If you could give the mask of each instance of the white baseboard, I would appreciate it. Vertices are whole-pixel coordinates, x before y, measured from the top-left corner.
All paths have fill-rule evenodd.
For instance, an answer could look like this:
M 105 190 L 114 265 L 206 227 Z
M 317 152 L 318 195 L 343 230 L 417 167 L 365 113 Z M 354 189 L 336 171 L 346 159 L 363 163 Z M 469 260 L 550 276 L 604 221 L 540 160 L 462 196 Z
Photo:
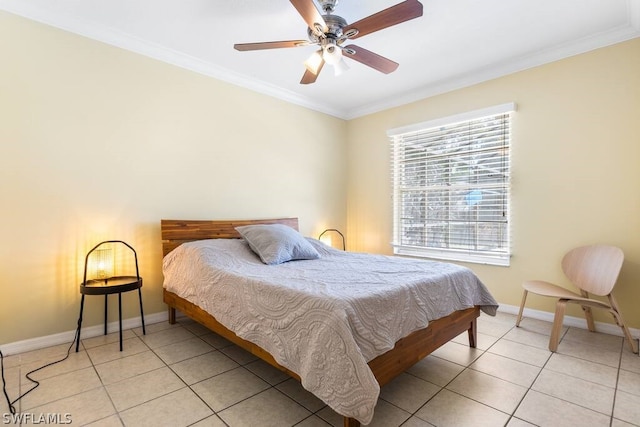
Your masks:
M 75 334 L 75 330 L 65 332 L 11 343 L 0 346 L 0 350 L 6 356 L 66 343 L 71 343 Z M 522 316 L 543 321 L 553 322 L 554 313 L 530 309 L 526 308 Z M 623 336 L 622 329 L 615 324 L 596 322 L 596 331 L 604 333 L 619 336 Z M 587 328 L 585 319 L 571 316 L 565 316 L 563 325 L 567 326 L 585 329 Z M 103 334 L 103 325 L 97 325 L 82 329 L 81 336 L 84 339 L 98 336 Z M 155 313 L 145 316 L 145 325 L 162 322 L 168 320 L 168 313 L 166 312 Z M 123 320 L 123 330 L 130 329 L 141 326 L 141 317 L 136 317 Z M 504 304 L 500 304 L 498 310 L 505 313 L 517 315 L 520 307 Z M 109 333 L 118 331 L 118 321 L 109 323 L 107 329 Z M 636 337 L 640 336 L 640 330 L 633 328 L 629 328 L 632 336 Z
M 70 343 L 73 341 L 76 330 L 72 330 L 66 332 L 40 337 L 25 340 L 1 345 L 0 349 L 5 356 L 21 353 L 61 344 Z M 104 324 L 82 328 L 81 333 L 81 339 L 96 337 L 104 334 Z M 168 320 L 168 312 L 162 312 L 145 315 L 145 326 L 150 324 L 157 323 Z M 136 318 L 123 319 L 122 326 L 123 330 L 130 329 L 142 326 L 141 317 L 134 317 Z M 117 332 L 120 324 L 116 321 L 108 323 L 107 328 L 107 333 Z
M 554 317 L 554 313 L 525 308 L 522 316 L 543 321 L 553 322 Z M 619 336 L 624 336 L 621 328 L 615 324 L 611 323 L 595 322 L 596 331 L 607 334 Z M 586 321 L 584 317 L 565 316 L 562 323 L 566 326 L 587 329 Z M 500 304 L 498 310 L 498 311 L 510 314 L 517 315 L 519 311 L 519 306 Z M 629 328 L 631 334 L 634 338 L 640 336 L 640 330 L 633 328 Z

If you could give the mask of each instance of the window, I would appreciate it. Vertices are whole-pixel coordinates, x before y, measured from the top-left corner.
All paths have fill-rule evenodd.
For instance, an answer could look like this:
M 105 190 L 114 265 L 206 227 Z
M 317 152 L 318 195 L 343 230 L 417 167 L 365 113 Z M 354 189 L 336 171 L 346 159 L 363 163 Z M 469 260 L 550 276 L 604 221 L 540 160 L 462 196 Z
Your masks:
M 510 103 L 388 131 L 392 147 L 392 157 L 394 224 L 393 247 L 396 254 L 509 266 L 510 250 L 509 212 L 510 208 L 510 130 L 511 114 L 515 109 L 515 104 Z

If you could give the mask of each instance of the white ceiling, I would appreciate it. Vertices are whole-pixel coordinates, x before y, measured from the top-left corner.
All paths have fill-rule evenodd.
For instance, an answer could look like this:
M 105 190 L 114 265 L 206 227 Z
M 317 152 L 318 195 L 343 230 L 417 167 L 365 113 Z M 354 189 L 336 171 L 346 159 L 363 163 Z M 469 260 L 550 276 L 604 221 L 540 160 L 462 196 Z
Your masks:
M 285 49 L 239 52 L 233 49 L 233 43 L 306 39 L 306 25 L 289 0 L 0 0 L 0 9 L 136 52 L 329 114 L 348 119 L 413 101 L 640 36 L 640 0 L 421 0 L 425 10 L 422 17 L 364 36 L 356 41 L 358 45 L 398 62 L 400 66 L 394 73 L 386 75 L 347 58 L 351 70 L 340 76 L 334 76 L 330 66 L 326 66 L 314 84 L 299 85 L 304 69 L 303 62 L 317 47 L 311 46 Z M 351 23 L 400 2 L 400 0 L 340 0 L 334 12 Z

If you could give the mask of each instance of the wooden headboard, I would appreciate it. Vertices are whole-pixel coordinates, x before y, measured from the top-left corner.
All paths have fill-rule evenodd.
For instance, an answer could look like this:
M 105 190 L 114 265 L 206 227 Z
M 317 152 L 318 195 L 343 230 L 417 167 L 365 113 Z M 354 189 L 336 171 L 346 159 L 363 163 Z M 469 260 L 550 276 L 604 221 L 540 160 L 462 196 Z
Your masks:
M 163 257 L 181 244 L 187 242 L 206 239 L 227 238 L 239 238 L 241 237 L 234 227 L 258 224 L 284 224 L 298 230 L 298 218 L 279 218 L 277 219 L 240 220 L 161 220 L 161 231 L 163 251 Z

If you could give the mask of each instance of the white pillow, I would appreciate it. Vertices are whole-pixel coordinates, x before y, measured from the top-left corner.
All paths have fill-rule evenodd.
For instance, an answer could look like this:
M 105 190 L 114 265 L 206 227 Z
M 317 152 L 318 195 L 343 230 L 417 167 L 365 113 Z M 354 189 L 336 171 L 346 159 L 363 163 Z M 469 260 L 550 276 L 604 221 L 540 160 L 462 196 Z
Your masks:
M 280 264 L 288 261 L 295 260 L 316 259 L 320 257 L 316 249 L 299 233 L 294 229 L 288 226 L 281 224 L 261 224 L 257 225 L 240 226 L 235 228 L 248 243 L 251 249 L 259 256 L 263 263 L 270 265 Z

